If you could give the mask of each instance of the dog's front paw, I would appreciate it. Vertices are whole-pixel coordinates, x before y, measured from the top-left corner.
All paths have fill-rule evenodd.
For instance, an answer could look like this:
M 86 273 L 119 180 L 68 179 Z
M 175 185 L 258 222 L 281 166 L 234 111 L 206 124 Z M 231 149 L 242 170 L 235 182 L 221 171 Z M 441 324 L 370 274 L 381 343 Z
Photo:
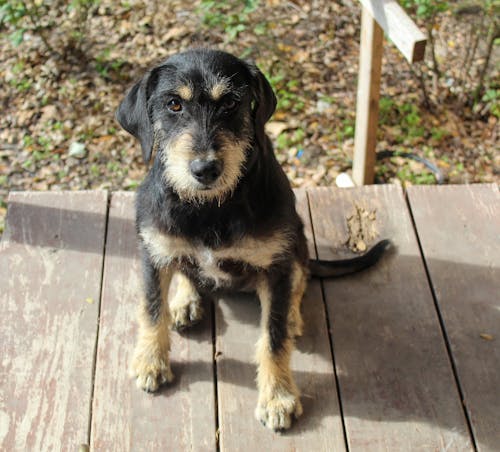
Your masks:
M 147 392 L 155 392 L 163 384 L 172 382 L 174 378 L 168 358 L 161 358 L 136 354 L 132 362 L 131 369 L 132 376 L 136 378 L 136 383 L 137 387 Z
M 287 391 L 283 391 L 275 394 L 272 398 L 265 400 L 260 400 L 255 411 L 256 418 L 265 426 L 276 431 L 290 428 L 292 421 L 292 416 L 298 418 L 302 413 L 302 406 L 298 395 L 295 395 Z
M 203 315 L 203 310 L 200 304 L 200 300 L 194 300 L 186 304 L 173 304 L 170 308 L 172 320 L 172 327 L 179 331 L 193 325 L 201 320 Z

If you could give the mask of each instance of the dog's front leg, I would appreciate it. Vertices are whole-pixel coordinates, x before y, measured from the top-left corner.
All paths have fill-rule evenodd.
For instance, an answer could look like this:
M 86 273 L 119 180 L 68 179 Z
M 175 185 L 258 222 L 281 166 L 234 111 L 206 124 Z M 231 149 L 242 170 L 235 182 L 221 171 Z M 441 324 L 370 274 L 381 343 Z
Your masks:
M 261 336 L 257 344 L 257 381 L 259 393 L 259 397 L 255 414 L 257 419 L 267 427 L 276 430 L 290 428 L 293 414 L 297 418 L 302 412 L 299 392 L 291 373 L 290 365 L 291 353 L 293 349 L 293 336 L 294 332 L 289 324 L 293 281 L 291 269 L 274 269 L 262 275 L 258 285 L 257 290 L 261 305 Z
M 138 321 L 139 325 L 137 341 L 132 362 L 131 370 L 136 379 L 137 386 L 148 392 L 155 392 L 161 384 L 173 381 L 173 375 L 171 371 L 169 358 L 170 344 L 170 312 L 167 297 L 173 271 L 168 267 L 158 268 L 154 266 L 147 251 L 143 249 L 142 254 L 144 297 L 139 307 Z
M 176 274 L 177 280 L 177 289 L 175 294 L 169 304 L 172 317 L 172 325 L 174 329 L 181 330 L 194 324 L 201 320 L 203 312 L 201 305 L 201 298 L 193 283 L 185 274 L 179 272 Z

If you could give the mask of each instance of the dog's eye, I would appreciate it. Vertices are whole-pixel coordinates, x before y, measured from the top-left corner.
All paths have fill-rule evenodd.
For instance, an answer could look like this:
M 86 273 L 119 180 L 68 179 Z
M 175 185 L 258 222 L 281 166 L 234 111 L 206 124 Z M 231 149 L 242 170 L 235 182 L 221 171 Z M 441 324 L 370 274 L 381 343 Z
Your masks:
M 171 111 L 176 113 L 181 111 L 182 110 L 182 106 L 181 102 L 177 99 L 170 99 L 167 103 L 167 108 Z
M 235 99 L 230 97 L 229 98 L 225 98 L 222 102 L 221 106 L 224 111 L 227 112 L 234 109 L 236 107 L 237 103 Z

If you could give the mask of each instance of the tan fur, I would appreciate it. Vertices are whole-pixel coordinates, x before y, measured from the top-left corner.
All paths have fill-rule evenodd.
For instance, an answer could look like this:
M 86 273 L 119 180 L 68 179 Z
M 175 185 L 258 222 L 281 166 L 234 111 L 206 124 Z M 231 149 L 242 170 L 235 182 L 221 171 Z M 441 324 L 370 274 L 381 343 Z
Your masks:
M 149 392 L 153 392 L 157 390 L 160 384 L 173 381 L 173 375 L 170 366 L 169 356 L 170 346 L 170 325 L 171 321 L 169 308 L 166 299 L 172 275 L 172 271 L 168 269 L 163 269 L 160 274 L 161 282 L 161 292 L 163 301 L 160 314 L 156 323 L 153 324 L 146 310 L 145 301 L 142 302 L 139 308 L 138 323 L 139 323 L 138 336 L 131 365 L 131 373 L 136 378 L 136 382 L 138 387 Z
M 179 272 L 175 276 L 177 283 L 176 292 L 169 303 L 172 320 L 172 324 L 176 329 L 181 329 L 201 320 L 203 312 L 201 305 L 201 301 L 200 296 L 191 281 L 183 274 Z
M 214 101 L 218 101 L 222 96 L 228 92 L 229 92 L 230 88 L 229 81 L 225 79 L 222 79 L 214 84 L 211 88 L 210 91 L 210 96 Z
M 293 339 L 289 337 L 284 341 L 282 349 L 276 353 L 271 352 L 270 340 L 267 326 L 269 317 L 271 300 L 271 291 L 266 280 L 262 278 L 257 288 L 262 310 L 261 325 L 262 333 L 257 345 L 256 359 L 258 367 L 257 372 L 257 384 L 259 392 L 258 403 L 255 412 L 256 418 L 271 429 L 285 429 L 290 427 L 292 420 L 292 415 L 298 418 L 302 413 L 299 391 L 293 379 L 290 366 L 291 353 L 293 349 Z
M 231 276 L 220 270 L 217 264 L 219 260 L 229 259 L 244 262 L 253 267 L 265 269 L 272 264 L 274 257 L 282 253 L 290 247 L 288 235 L 285 231 L 278 231 L 268 237 L 258 238 L 246 236 L 229 247 L 223 247 L 214 249 L 206 247 L 177 236 L 165 235 L 154 227 L 145 227 L 140 232 L 141 237 L 153 261 L 158 266 L 168 265 L 174 260 L 180 258 L 186 258 L 198 264 L 203 274 L 221 284 Z
M 182 85 L 184 86 L 181 86 L 176 90 L 178 94 L 181 98 L 182 99 L 186 101 L 190 101 L 193 97 L 193 90 L 191 86 L 187 85 Z
M 303 333 L 303 320 L 300 311 L 301 304 L 304 292 L 305 292 L 307 283 L 307 272 L 298 262 L 294 262 L 292 269 L 292 285 L 290 305 L 290 309 L 288 317 L 288 327 L 291 336 L 301 336 Z
M 189 167 L 191 161 L 201 157 L 193 151 L 193 138 L 191 130 L 186 130 L 167 142 L 162 152 L 161 157 L 165 167 L 164 177 L 184 201 L 200 202 L 216 199 L 221 203 L 234 189 L 241 175 L 241 171 L 246 157 L 246 150 L 249 146 L 249 142 L 239 140 L 226 134 L 217 137 L 221 144 L 218 154 L 210 156 L 211 151 L 207 149 L 207 156 L 220 158 L 223 162 L 223 173 L 209 189 L 205 189 L 191 174 Z

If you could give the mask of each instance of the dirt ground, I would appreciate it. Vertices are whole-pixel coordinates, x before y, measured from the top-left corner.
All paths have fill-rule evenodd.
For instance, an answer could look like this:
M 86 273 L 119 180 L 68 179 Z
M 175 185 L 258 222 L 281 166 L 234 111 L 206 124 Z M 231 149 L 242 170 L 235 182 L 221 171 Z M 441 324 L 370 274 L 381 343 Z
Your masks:
M 359 44 L 360 2 L 347 0 L 334 2 L 325 0 L 215 2 L 206 0 L 122 1 L 101 0 L 88 14 L 84 35 L 70 40 L 76 18 L 73 10 L 52 19 L 59 21 L 45 37 L 53 50 L 48 50 L 39 34 L 27 28 L 20 44 L 12 45 L 13 28 L 5 25 L 0 28 L 1 115 L 0 120 L 0 221 L 5 216 L 7 192 L 11 190 L 110 189 L 134 190 L 144 176 L 139 147 L 114 121 L 114 111 L 127 88 L 149 67 L 174 53 L 190 47 L 209 46 L 225 50 L 242 57 L 255 60 L 271 81 L 279 100 L 278 109 L 268 125 L 278 156 L 294 187 L 334 184 L 337 174 L 350 170 L 352 162 Z M 499 106 L 495 96 L 500 97 L 498 44 L 493 52 L 486 78 L 490 93 L 474 106 L 467 106 L 461 99 L 473 86 L 463 82 L 463 60 L 470 37 L 457 16 L 448 12 L 441 14 L 435 36 L 437 56 L 442 68 L 441 80 L 432 79 L 430 56 L 413 70 L 392 44 L 387 41 L 384 48 L 379 128 L 377 149 L 413 153 L 429 160 L 443 172 L 446 183 L 500 182 Z M 378 161 L 377 183 L 435 183 L 435 176 L 420 163 L 398 156 Z M 416 73 L 422 73 L 431 105 L 427 107 Z M 479 53 L 468 69 L 473 76 L 484 60 Z

